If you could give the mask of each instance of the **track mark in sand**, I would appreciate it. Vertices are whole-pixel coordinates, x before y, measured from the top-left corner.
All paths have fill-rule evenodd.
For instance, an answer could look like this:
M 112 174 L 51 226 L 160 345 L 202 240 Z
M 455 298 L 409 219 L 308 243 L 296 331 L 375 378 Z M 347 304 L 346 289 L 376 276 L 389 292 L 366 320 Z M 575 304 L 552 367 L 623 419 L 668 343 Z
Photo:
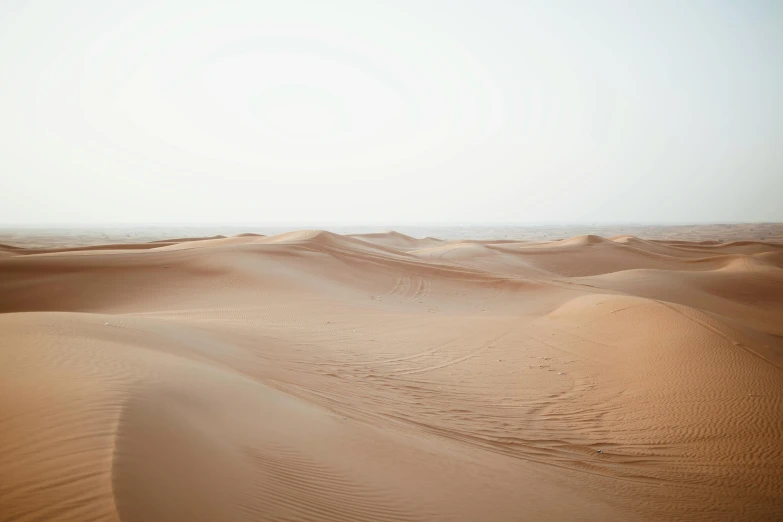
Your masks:
M 398 276 L 396 281 L 393 287 L 386 295 L 395 296 L 403 296 L 407 295 L 411 286 L 411 280 L 410 276 Z
M 373 361 L 359 362 L 351 362 L 341 363 L 341 366 L 380 366 L 397 362 L 414 360 L 437 352 L 452 344 L 459 339 L 459 337 L 438 345 L 423 351 L 404 356 L 397 357 L 389 359 L 385 359 Z
M 591 390 L 591 384 L 588 379 L 580 379 L 572 384 L 569 388 L 550 394 L 538 402 L 534 402 L 531 408 L 527 410 L 527 415 L 542 417 L 550 417 L 554 415 L 561 417 L 566 416 L 563 414 L 553 414 L 551 411 L 562 403 L 570 400 L 574 397 Z
M 413 299 L 423 299 L 429 296 L 431 292 L 431 280 L 424 278 L 420 278 L 418 282 L 418 286 L 416 291 L 413 295 Z
M 592 362 L 590 363 L 600 364 L 601 361 L 583 354 L 567 350 L 564 346 L 584 342 L 599 346 L 610 347 L 614 346 L 605 343 L 601 343 L 555 327 L 550 325 L 549 328 L 566 335 L 572 336 L 577 338 L 577 340 L 572 340 L 562 343 L 556 345 L 551 343 L 549 339 L 539 338 L 529 334 L 527 336 L 528 338 L 538 342 L 547 347 L 567 354 L 579 360 L 584 360 Z
M 412 370 L 392 372 L 399 375 L 407 375 L 423 373 L 450 366 L 472 358 L 478 355 L 486 349 L 489 345 L 484 345 L 466 355 L 440 364 L 418 369 Z
M 616 309 L 609 312 L 611 313 L 615 313 L 631 309 L 636 307 L 640 305 L 633 305 L 631 306 L 625 307 L 618 309 Z
M 762 270 L 754 265 L 751 261 L 751 257 L 746 255 L 745 254 L 742 258 L 743 263 L 746 268 L 753 276 L 772 284 L 779 285 L 781 284 L 781 280 L 770 276 Z
M 429 279 L 416 276 L 412 277 L 408 275 L 400 275 L 391 290 L 384 295 L 391 296 L 398 296 L 410 300 L 422 300 L 430 295 L 432 285 Z
M 482 435 L 440 426 L 389 413 L 381 413 L 382 417 L 392 422 L 424 433 L 428 433 L 514 459 L 541 464 L 554 468 L 578 472 L 589 476 L 602 477 L 611 477 L 626 484 L 642 483 L 649 482 L 649 478 L 630 475 L 621 468 L 613 467 L 610 462 L 606 465 L 600 462 L 585 459 L 582 454 L 559 450 L 546 445 L 536 445 L 541 441 L 520 439 L 512 440 L 501 440 L 495 437 Z M 550 438 L 550 442 L 556 442 L 565 447 L 571 447 L 570 443 Z M 655 478 L 658 483 L 663 480 Z
M 740 348 L 749 354 L 758 358 L 778 369 L 783 370 L 783 367 L 782 367 L 773 361 L 754 351 L 745 345 L 736 341 L 724 333 L 714 327 L 699 319 L 691 316 L 682 311 L 677 309 L 672 305 L 663 301 L 657 300 L 652 300 L 654 301 L 709 331 L 736 347 Z
M 391 373 L 398 375 L 410 375 L 423 373 L 447 367 L 467 360 L 477 356 L 500 341 L 504 337 L 511 333 L 507 331 L 496 338 L 480 346 L 469 353 L 459 357 L 434 365 L 416 369 L 394 371 Z

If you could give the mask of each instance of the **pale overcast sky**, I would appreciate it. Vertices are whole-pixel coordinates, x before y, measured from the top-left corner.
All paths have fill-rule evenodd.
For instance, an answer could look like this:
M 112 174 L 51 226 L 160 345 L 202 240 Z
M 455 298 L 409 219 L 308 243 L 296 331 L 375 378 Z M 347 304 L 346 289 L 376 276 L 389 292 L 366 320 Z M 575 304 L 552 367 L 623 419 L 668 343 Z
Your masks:
M 3 0 L 0 7 L 0 223 L 223 222 L 337 224 L 381 224 L 479 222 L 632 222 L 783 221 L 783 2 L 777 1 L 426 1 L 211 1 Z

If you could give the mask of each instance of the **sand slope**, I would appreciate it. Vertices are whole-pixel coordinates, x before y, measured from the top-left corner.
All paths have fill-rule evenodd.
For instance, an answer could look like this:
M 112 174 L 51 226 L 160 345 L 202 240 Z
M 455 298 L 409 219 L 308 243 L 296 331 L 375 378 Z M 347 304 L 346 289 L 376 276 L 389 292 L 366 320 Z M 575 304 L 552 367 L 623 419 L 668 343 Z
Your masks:
M 303 231 L 270 236 L 247 235 L 53 250 L 0 248 L 0 521 L 43 520 L 187 521 L 336 520 L 773 520 L 783 519 L 783 247 L 768 242 L 696 243 L 587 236 L 548 242 L 421 240 L 395 233 L 345 236 L 322 231 Z

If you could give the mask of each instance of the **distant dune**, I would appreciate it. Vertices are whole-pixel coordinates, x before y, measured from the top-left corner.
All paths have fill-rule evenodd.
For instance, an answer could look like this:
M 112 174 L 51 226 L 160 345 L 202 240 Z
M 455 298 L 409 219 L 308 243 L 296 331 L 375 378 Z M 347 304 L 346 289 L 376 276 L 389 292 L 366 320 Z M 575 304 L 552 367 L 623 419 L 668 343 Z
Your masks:
M 352 237 L 372 243 L 404 250 L 412 250 L 434 245 L 441 243 L 441 240 L 430 237 L 419 239 L 396 232 L 391 232 L 381 233 L 353 234 Z
M 558 240 L 420 239 L 397 232 L 346 234 L 309 230 L 265 235 L 252 233 L 76 246 L 34 240 L 35 249 L 0 244 L 0 521 L 45 520 L 165 521 L 636 520 L 783 520 L 783 244 L 765 240 L 642 239 L 630 234 L 583 234 Z

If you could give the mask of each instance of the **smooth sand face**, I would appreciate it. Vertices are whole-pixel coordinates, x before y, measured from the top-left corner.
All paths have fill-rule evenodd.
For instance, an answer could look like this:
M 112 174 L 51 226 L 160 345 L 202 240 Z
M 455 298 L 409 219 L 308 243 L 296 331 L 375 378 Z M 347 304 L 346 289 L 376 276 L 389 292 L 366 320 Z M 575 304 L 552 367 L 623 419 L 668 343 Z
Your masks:
M 0 520 L 244 521 L 261 520 L 783 520 L 783 245 L 755 241 L 729 242 L 650 241 L 630 236 L 583 236 L 548 242 L 418 240 L 396 233 L 343 236 L 327 232 L 307 231 L 271 236 L 245 236 L 60 250 L 0 249 Z

